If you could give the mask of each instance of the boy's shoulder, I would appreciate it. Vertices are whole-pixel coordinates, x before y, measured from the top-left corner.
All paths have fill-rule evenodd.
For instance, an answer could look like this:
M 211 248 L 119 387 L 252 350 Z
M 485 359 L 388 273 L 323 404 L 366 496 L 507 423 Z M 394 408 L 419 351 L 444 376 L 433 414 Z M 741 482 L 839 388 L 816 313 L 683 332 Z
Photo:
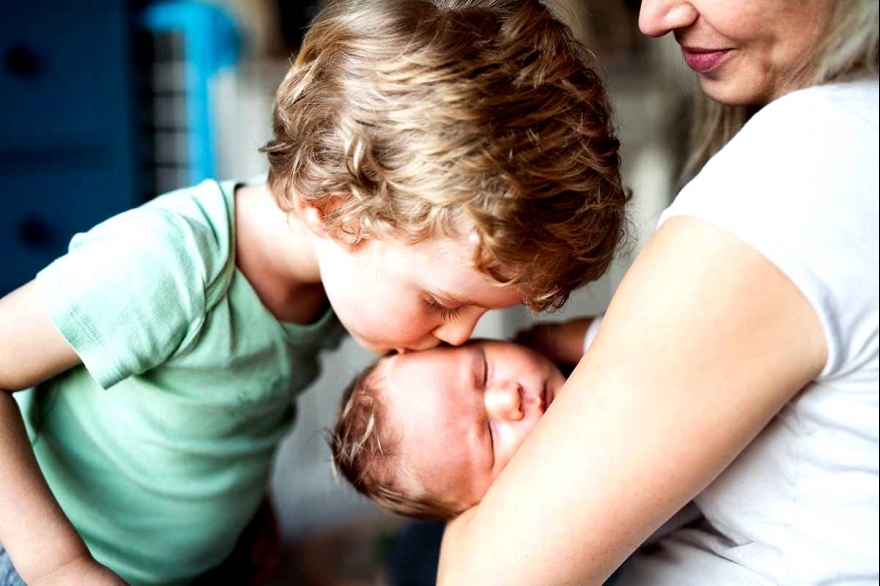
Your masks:
M 140 210 L 145 215 L 144 219 L 155 217 L 160 220 L 158 224 L 164 223 L 171 227 L 175 227 L 198 233 L 208 230 L 215 233 L 214 238 L 221 239 L 233 233 L 234 213 L 234 191 L 239 182 L 229 181 L 205 180 L 197 184 L 179 189 L 159 195 L 134 211 Z
M 211 306 L 224 294 L 232 279 L 236 261 L 235 192 L 241 186 L 253 181 L 229 180 L 222 181 L 210 179 L 161 195 L 144 205 L 140 211 L 146 223 L 152 223 L 157 231 L 156 237 L 169 245 L 167 253 L 175 256 L 179 262 L 190 265 L 195 273 L 202 275 L 205 286 L 206 305 Z
M 147 232 L 156 231 L 156 236 L 163 237 L 164 241 L 176 248 L 175 252 L 196 257 L 201 262 L 226 264 L 234 257 L 235 235 L 235 217 L 234 198 L 235 190 L 242 182 L 236 181 L 205 180 L 200 183 L 163 194 L 132 211 L 132 222 L 142 224 Z M 208 273 L 216 272 L 208 267 Z
M 83 291 L 84 299 L 95 297 L 98 291 L 113 294 L 126 288 L 140 291 L 144 296 L 148 290 L 158 294 L 170 288 L 180 293 L 185 290 L 203 300 L 195 304 L 206 309 L 222 297 L 234 271 L 235 255 L 233 195 L 236 183 L 207 180 L 195 185 L 163 194 L 139 206 L 116 215 L 77 235 L 71 240 L 68 253 L 40 272 L 68 284 L 67 290 Z M 98 274 L 89 269 L 100 266 Z M 91 278 L 76 277 L 91 273 Z M 81 283 L 75 287 L 70 283 Z

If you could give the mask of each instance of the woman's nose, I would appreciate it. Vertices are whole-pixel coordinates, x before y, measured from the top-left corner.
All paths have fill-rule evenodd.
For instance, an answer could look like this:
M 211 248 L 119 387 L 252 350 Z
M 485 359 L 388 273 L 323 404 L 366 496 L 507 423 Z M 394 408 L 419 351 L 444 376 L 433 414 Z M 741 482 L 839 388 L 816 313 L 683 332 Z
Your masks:
M 692 26 L 699 16 L 699 13 L 691 2 L 679 0 L 642 0 L 639 18 L 639 28 L 645 35 L 653 37 L 660 37 L 672 31 Z
M 494 421 L 520 421 L 525 417 L 522 408 L 522 388 L 520 384 L 513 382 L 501 382 L 501 383 L 490 385 L 485 392 L 485 400 L 487 412 L 490 419 Z
M 433 330 L 432 334 L 439 340 L 453 346 L 459 346 L 469 339 L 477 323 L 486 310 L 474 307 L 470 307 L 462 310 L 461 314 L 454 320 L 444 322 Z

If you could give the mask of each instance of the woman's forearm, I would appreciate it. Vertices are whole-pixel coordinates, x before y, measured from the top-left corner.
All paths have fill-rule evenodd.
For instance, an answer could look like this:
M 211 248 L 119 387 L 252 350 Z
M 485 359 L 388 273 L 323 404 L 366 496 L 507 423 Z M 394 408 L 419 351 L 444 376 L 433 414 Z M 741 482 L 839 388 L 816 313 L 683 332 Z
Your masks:
M 791 281 L 761 255 L 724 231 L 692 219 L 672 220 L 654 236 L 617 290 L 595 341 L 537 426 L 476 508 L 448 528 L 441 552 L 440 585 L 472 584 L 510 586 L 599 585 L 653 532 L 716 478 L 802 387 L 819 374 L 827 358 L 824 336 L 816 314 Z
M 569 584 L 600 586 L 630 553 L 682 505 L 632 480 L 636 470 L 643 469 L 654 476 L 667 475 L 669 462 L 638 451 L 636 437 L 623 437 L 632 413 L 628 404 L 621 409 L 610 406 L 596 395 L 576 392 L 583 385 L 593 385 L 595 370 L 584 370 L 583 365 L 577 369 L 539 425 L 491 489 L 482 503 L 448 525 L 442 544 L 439 585 L 473 584 L 507 586 L 544 586 Z M 578 453 L 576 446 L 609 446 L 608 451 Z M 591 419 L 587 427 L 581 421 L 583 414 L 605 410 L 605 417 Z M 613 444 L 607 438 L 624 440 Z

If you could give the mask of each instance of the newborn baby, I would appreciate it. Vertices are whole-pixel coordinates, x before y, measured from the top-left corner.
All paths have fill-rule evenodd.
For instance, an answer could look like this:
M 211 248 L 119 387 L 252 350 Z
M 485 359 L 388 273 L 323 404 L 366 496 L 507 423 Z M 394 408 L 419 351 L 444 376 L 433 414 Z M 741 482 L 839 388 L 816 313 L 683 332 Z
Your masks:
M 344 393 L 340 413 L 330 441 L 335 467 L 363 494 L 396 513 L 423 519 L 450 519 L 479 502 L 495 478 L 499 475 L 548 408 L 565 382 L 565 376 L 549 356 L 562 366 L 574 366 L 598 330 L 599 319 L 579 318 L 568 322 L 536 326 L 521 340 L 543 352 L 510 341 L 474 340 L 456 348 L 446 346 L 420 352 L 390 355 L 379 359 L 357 376 Z

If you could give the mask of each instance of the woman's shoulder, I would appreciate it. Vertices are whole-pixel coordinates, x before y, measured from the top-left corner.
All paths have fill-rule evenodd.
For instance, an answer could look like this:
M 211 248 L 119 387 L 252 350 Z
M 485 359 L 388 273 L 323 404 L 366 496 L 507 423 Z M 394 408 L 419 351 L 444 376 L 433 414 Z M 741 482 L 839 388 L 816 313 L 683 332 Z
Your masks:
M 792 281 L 813 306 L 824 324 L 839 324 L 828 328 L 829 359 L 825 374 L 855 360 L 852 348 L 844 347 L 849 334 L 862 324 L 850 316 L 876 315 L 877 297 L 878 180 L 880 169 L 878 165 L 877 80 L 810 88 L 789 94 L 764 108 L 724 147 L 684 189 L 660 218 L 660 225 L 677 216 L 689 216 L 725 230 L 763 255 Z
M 768 105 L 767 110 L 782 108 L 796 108 L 810 105 L 835 109 L 843 108 L 848 109 L 854 108 L 877 111 L 878 107 L 878 95 L 880 95 L 880 79 L 876 76 L 869 76 L 840 82 L 808 87 L 789 93 Z
M 878 134 L 878 98 L 880 91 L 877 77 L 870 77 L 851 81 L 810 87 L 792 92 L 770 103 L 754 116 L 741 133 L 745 139 L 760 139 L 765 132 L 777 133 L 776 142 L 787 135 L 779 136 L 780 130 L 789 130 L 787 134 L 801 140 L 805 134 L 815 135 L 817 139 L 836 134 L 855 131 L 863 135 Z
M 695 181 L 695 186 L 714 189 L 763 192 L 770 191 L 813 191 L 820 188 L 827 190 L 830 180 L 838 184 L 843 173 L 853 173 L 865 179 L 872 168 L 876 177 L 878 133 L 878 79 L 873 78 L 843 83 L 812 87 L 796 91 L 779 98 L 759 111 L 745 126 L 706 166 Z
M 877 78 L 856 82 L 809 88 L 786 95 L 761 110 L 701 171 L 682 191 L 660 218 L 659 225 L 676 216 L 694 217 L 725 229 L 783 267 L 796 264 L 789 274 L 822 258 L 832 259 L 834 251 L 861 251 L 863 259 L 875 259 L 878 210 L 877 193 L 880 174 L 878 165 Z

